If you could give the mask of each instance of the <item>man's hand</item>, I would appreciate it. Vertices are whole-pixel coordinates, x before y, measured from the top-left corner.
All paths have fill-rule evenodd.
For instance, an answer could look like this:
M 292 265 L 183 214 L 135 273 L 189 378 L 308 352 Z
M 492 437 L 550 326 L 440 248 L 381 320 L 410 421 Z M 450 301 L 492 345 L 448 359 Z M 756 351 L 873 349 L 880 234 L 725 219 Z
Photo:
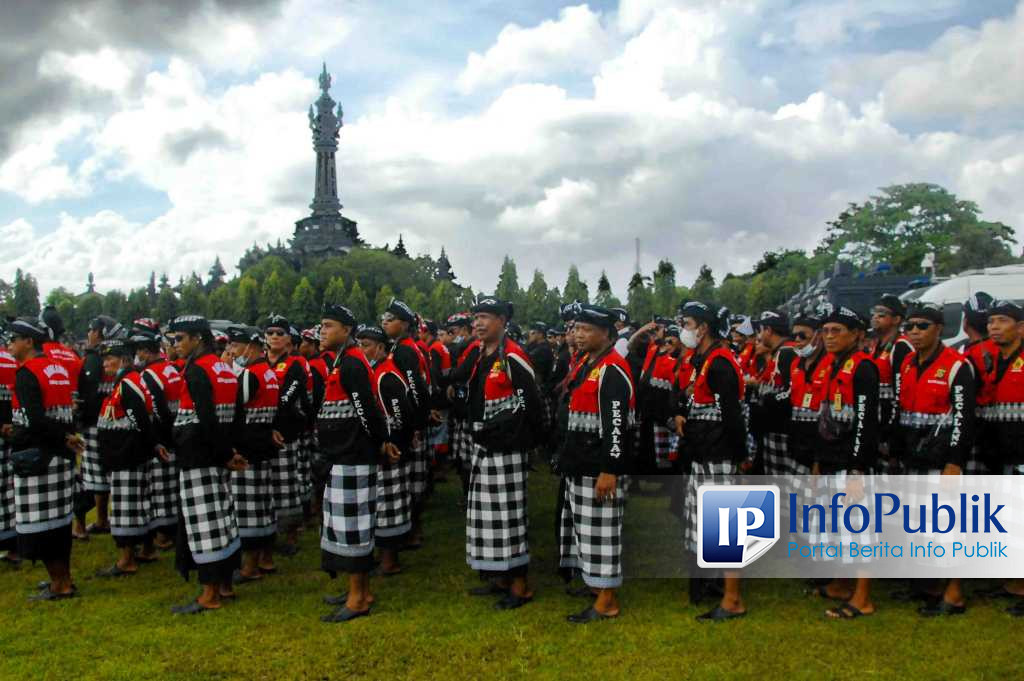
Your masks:
M 944 467 L 941 473 L 943 475 L 961 475 L 962 471 L 960 466 L 952 463 L 947 463 Z
M 0 426 L 0 437 L 7 439 L 11 438 L 13 431 L 13 424 L 7 423 Z
M 84 452 L 85 446 L 85 442 L 81 435 L 77 434 L 68 434 L 65 439 L 65 446 L 73 452 L 80 455 Z
M 162 461 L 166 463 L 170 461 L 170 455 L 167 449 L 162 445 L 158 445 L 154 448 L 156 454 Z
M 440 424 L 443 420 L 443 416 L 439 410 L 434 409 L 430 411 L 430 421 L 435 424 Z
M 275 446 L 280 449 L 285 447 L 285 441 L 282 434 L 276 430 L 272 430 L 272 440 Z
M 227 462 L 226 467 L 230 470 L 238 472 L 246 470 L 250 467 L 248 461 L 237 452 L 237 450 L 233 450 L 233 458 Z
M 616 485 L 617 479 L 615 475 L 607 473 L 601 473 L 598 477 L 595 486 L 595 496 L 597 501 L 601 503 L 608 499 L 614 499 L 616 492 Z
M 683 437 L 684 431 L 684 426 L 686 421 L 685 417 L 681 415 L 677 415 L 675 418 L 675 432 L 679 437 Z
M 455 394 L 455 390 L 454 386 L 449 386 L 446 391 L 446 394 L 449 401 L 454 401 Z
M 381 445 L 380 453 L 382 457 L 386 457 L 389 463 L 394 464 L 400 460 L 401 456 L 401 451 L 394 443 L 386 442 Z

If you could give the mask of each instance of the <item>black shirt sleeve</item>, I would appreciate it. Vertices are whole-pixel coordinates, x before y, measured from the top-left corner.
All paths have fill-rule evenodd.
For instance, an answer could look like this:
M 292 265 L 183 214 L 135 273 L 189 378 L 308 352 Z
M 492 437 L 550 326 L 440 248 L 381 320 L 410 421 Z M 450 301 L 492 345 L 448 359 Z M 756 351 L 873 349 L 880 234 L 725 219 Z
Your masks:
M 708 369 L 707 378 L 708 387 L 714 395 L 722 416 L 722 426 L 728 440 L 728 447 L 733 453 L 733 460 L 737 462 L 746 458 L 746 438 L 747 430 L 741 404 L 739 379 L 731 364 L 725 358 L 715 357 Z
M 64 450 L 66 435 L 72 432 L 72 426 L 48 417 L 45 412 L 42 390 L 37 378 L 28 368 L 20 367 L 15 374 L 15 391 L 20 407 L 23 411 L 25 423 L 14 426 L 13 440 L 15 449 L 26 449 L 34 447 L 50 450 Z
M 629 470 L 629 426 L 628 419 L 630 398 L 632 390 L 628 379 L 619 367 L 612 365 L 606 365 L 601 376 L 598 397 L 599 411 L 601 426 L 601 472 L 621 475 Z
M 866 471 L 868 466 L 874 464 L 873 460 L 878 450 L 880 425 L 879 420 L 879 376 L 877 367 L 872 360 L 864 360 L 859 363 L 853 375 L 853 390 L 854 408 L 852 429 L 853 437 L 851 453 L 850 468 Z
M 198 425 L 199 442 L 204 444 L 212 456 L 211 461 L 215 461 L 225 464 L 232 458 L 233 454 L 230 440 L 219 422 L 216 412 L 212 386 L 207 375 L 203 369 L 190 362 L 186 366 L 184 378 L 185 383 L 194 404 Z
M 142 381 L 152 396 L 156 421 L 155 426 L 159 442 L 169 447 L 173 444 L 172 434 L 174 418 L 170 411 L 163 388 L 159 382 L 153 377 L 151 371 L 142 371 Z
M 406 380 L 409 386 L 410 400 L 416 413 L 419 418 L 414 421 L 414 427 L 419 428 L 425 424 L 428 407 L 428 393 L 426 384 L 420 370 L 419 357 L 413 349 L 405 345 L 397 345 L 393 352 L 393 361 Z
M 528 363 L 517 355 L 509 354 L 507 358 L 513 389 L 523 397 L 526 417 L 526 427 L 534 434 L 539 437 L 545 430 L 546 426 L 545 421 L 544 406 L 533 370 Z
M 974 441 L 975 419 L 976 385 L 974 373 L 968 361 L 962 361 L 950 384 L 950 400 L 952 412 L 949 446 L 950 460 L 946 463 L 951 463 L 963 467 L 965 461 L 969 458 L 970 450 Z
M 158 443 L 158 439 L 155 426 L 146 407 L 144 396 L 132 385 L 122 380 L 121 391 L 121 404 L 137 435 L 135 441 L 139 452 L 149 457 L 155 454 L 154 449 Z
M 379 384 L 380 398 L 384 408 L 391 441 L 398 445 L 404 451 L 408 445 L 412 435 L 411 414 L 412 408 L 408 396 L 408 391 L 404 383 L 393 374 L 389 374 L 383 376 Z
M 340 367 L 340 377 L 342 384 L 349 395 L 362 428 L 376 446 L 387 441 L 391 441 L 385 418 L 375 397 L 370 383 L 371 378 L 363 364 L 350 357 L 343 357 Z

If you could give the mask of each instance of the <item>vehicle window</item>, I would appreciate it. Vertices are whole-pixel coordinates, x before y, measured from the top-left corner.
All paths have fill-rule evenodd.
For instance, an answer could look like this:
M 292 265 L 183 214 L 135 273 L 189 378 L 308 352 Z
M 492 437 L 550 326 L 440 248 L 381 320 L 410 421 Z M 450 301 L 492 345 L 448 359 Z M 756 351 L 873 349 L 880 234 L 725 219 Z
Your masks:
M 943 339 L 951 338 L 959 334 L 962 326 L 962 303 L 948 303 L 943 306 L 943 314 L 944 324 L 942 334 Z

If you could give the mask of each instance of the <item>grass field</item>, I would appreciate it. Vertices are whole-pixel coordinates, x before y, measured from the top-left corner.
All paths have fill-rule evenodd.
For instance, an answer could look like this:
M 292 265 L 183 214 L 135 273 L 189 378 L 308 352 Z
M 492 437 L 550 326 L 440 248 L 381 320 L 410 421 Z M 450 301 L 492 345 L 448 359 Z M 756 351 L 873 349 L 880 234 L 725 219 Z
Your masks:
M 762 580 L 744 585 L 749 614 L 744 620 L 706 625 L 693 621 L 701 609 L 687 603 L 684 579 L 628 579 L 621 595 L 623 614 L 618 620 L 580 627 L 566 623 L 564 617 L 585 604 L 564 594 L 553 568 L 556 558 L 552 526 L 556 480 L 543 469 L 531 478 L 533 578 L 538 593 L 534 603 L 514 612 L 496 612 L 488 599 L 467 597 L 466 589 L 479 583 L 464 563 L 462 518 L 457 510 L 458 485 L 454 477 L 436 490 L 427 519 L 427 545 L 419 552 L 403 554 L 405 574 L 375 583 L 377 602 L 372 616 L 346 625 L 321 624 L 321 595 L 342 589 L 320 572 L 317 536 L 307 531 L 297 557 L 279 560 L 280 573 L 259 583 L 241 586 L 239 600 L 214 613 L 182 618 L 169 615 L 170 606 L 188 601 L 198 589 L 174 573 L 170 553 L 132 578 L 112 581 L 94 579 L 93 572 L 112 563 L 116 552 L 109 536 L 74 545 L 73 566 L 82 598 L 55 604 L 24 601 L 45 573 L 42 567 L 0 568 L 0 679 L 375 679 L 511 679 L 515 678 L 644 679 L 1024 679 L 1024 658 L 1017 647 L 1024 624 L 1002 613 L 1003 603 L 977 602 L 964 617 L 936 621 L 919 619 L 912 605 L 889 602 L 884 595 L 893 586 L 880 585 L 877 615 L 848 623 L 823 621 L 821 600 L 806 595 L 800 580 Z M 630 509 L 666 501 L 648 497 L 632 499 Z

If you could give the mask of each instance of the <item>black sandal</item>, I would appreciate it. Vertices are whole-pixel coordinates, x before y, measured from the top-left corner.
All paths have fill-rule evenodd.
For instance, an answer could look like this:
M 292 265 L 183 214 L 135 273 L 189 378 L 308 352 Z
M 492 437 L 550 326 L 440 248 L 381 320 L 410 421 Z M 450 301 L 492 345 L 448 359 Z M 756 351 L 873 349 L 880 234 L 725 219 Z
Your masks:
M 965 613 L 967 609 L 965 604 L 957 605 L 949 602 L 944 599 L 939 599 L 938 601 L 922 606 L 918 611 L 921 616 L 928 617 L 942 616 L 961 615 Z
M 728 610 L 718 605 L 713 609 L 696 617 L 697 621 L 724 621 L 741 618 L 747 614 L 746 610 L 737 612 Z
M 618 617 L 618 614 L 614 615 L 609 615 L 601 613 L 591 606 L 578 613 L 567 616 L 567 621 L 576 624 L 585 624 L 596 621 L 614 619 Z
M 856 618 L 869 616 L 875 614 L 872 612 L 866 613 L 847 602 L 836 607 L 826 610 L 825 614 L 826 618 L 836 620 L 851 620 Z
M 208 610 L 212 610 L 214 608 L 207 608 L 203 606 L 197 601 L 193 601 L 187 604 L 179 606 L 175 606 L 171 608 L 171 613 L 179 615 L 189 615 L 202 614 Z
M 115 578 L 135 575 L 137 571 L 127 571 L 122 569 L 116 563 L 108 568 L 96 570 L 95 576 L 99 578 Z
M 498 610 L 510 610 L 517 609 L 533 601 L 533 596 L 519 596 L 510 593 L 495 603 L 494 608 Z
M 36 594 L 28 597 L 28 601 L 54 601 L 70 599 L 78 596 L 77 590 L 73 588 L 70 592 L 62 594 L 51 592 L 48 586 Z
M 344 606 L 336 612 L 330 615 L 325 615 L 320 618 L 322 622 L 331 623 L 336 623 L 347 622 L 362 617 L 370 615 L 370 609 L 362 611 L 354 611 Z

